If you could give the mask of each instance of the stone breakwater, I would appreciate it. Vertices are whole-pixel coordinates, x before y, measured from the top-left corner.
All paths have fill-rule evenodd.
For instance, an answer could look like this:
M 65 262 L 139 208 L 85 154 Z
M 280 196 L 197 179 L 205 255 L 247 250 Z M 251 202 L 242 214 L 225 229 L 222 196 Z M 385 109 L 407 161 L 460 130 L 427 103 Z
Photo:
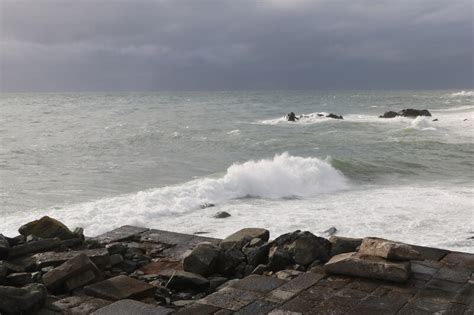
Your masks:
M 222 240 L 218 239 L 131 226 L 124 226 L 93 238 L 84 237 L 81 229 L 71 230 L 59 221 L 47 216 L 18 228 L 20 235 L 10 238 L 0 235 L 0 314 L 243 314 L 474 314 L 474 255 L 405 244 L 378 238 L 355 239 L 336 236 L 326 239 L 304 231 L 295 231 L 270 239 L 269 231 L 258 228 L 242 229 Z

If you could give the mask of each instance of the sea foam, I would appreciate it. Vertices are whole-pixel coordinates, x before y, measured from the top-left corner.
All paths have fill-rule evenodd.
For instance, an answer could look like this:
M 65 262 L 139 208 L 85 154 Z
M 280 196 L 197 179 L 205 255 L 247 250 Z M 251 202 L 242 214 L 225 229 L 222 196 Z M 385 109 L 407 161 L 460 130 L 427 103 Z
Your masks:
M 157 223 L 166 217 L 184 215 L 194 211 L 201 211 L 200 205 L 204 203 L 223 203 L 230 200 L 248 197 L 274 199 L 308 197 L 313 197 L 319 194 L 329 193 L 345 189 L 349 187 L 348 181 L 341 172 L 332 167 L 328 161 L 312 157 L 304 157 L 292 156 L 287 153 L 276 155 L 271 159 L 253 160 L 240 164 L 234 164 L 228 168 L 224 176 L 215 178 L 209 177 L 195 180 L 179 185 L 169 186 L 111 198 L 106 198 L 91 202 L 65 206 L 58 210 L 52 210 L 45 212 L 34 211 L 26 216 L 6 217 L 2 227 L 6 234 L 10 233 L 14 234 L 13 230 L 26 222 L 47 214 L 56 217 L 72 227 L 79 226 L 84 227 L 87 235 L 94 235 L 124 224 L 133 224 L 149 226 Z
M 448 96 L 455 97 L 473 97 L 474 95 L 474 91 L 464 91 L 463 89 L 463 91 L 452 93 Z

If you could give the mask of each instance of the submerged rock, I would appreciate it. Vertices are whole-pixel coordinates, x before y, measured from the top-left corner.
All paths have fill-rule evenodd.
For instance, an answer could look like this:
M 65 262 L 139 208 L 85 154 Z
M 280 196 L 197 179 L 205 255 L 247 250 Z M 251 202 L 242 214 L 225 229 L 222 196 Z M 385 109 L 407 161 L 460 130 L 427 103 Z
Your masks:
M 383 115 L 379 116 L 379 118 L 392 118 L 400 116 L 403 117 L 410 117 L 427 116 L 431 116 L 431 114 L 428 110 L 424 109 L 423 110 L 411 109 L 404 109 L 398 112 L 390 111 L 385 112 Z
M 224 211 L 219 211 L 221 212 L 218 212 L 212 217 L 217 218 L 226 218 L 231 216 L 228 212 Z
M 338 115 L 331 113 L 325 116 L 328 118 L 339 119 L 341 119 L 342 121 L 343 117 L 342 115 Z
M 202 203 L 200 206 L 201 210 L 202 209 L 213 207 L 215 206 L 215 204 L 204 202 L 206 203 Z
M 300 118 L 297 118 L 294 112 L 290 112 L 290 113 L 286 115 L 287 122 L 288 121 L 295 122 L 295 121 L 299 119 Z

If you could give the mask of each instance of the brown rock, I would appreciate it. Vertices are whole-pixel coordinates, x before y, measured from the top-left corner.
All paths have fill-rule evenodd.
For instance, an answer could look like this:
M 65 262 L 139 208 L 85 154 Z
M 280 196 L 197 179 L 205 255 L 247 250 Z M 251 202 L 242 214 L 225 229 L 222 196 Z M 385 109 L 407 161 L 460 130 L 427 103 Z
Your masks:
M 62 240 L 72 239 L 78 237 L 78 235 L 69 230 L 69 228 L 59 221 L 53 218 L 47 217 L 49 216 L 45 216 L 40 219 L 30 222 L 24 225 L 19 228 L 19 233 L 25 236 L 29 235 L 33 235 L 37 237 L 44 238 L 54 238 L 56 237 Z
M 391 260 L 401 260 L 399 261 L 418 259 L 420 256 L 419 252 L 415 250 L 409 245 L 379 238 L 368 237 L 363 239 L 359 249 L 359 253 L 365 255 L 377 256 Z
M 127 276 L 121 275 L 84 287 L 84 292 L 88 295 L 114 301 L 124 299 L 140 299 L 153 296 L 156 289 L 155 287 L 145 282 L 137 280 Z
M 97 249 L 83 250 L 79 251 L 59 252 L 46 252 L 37 254 L 33 256 L 37 267 L 41 268 L 49 266 L 57 266 L 72 258 L 73 258 L 81 254 L 84 254 L 89 257 L 96 266 L 100 269 L 105 267 L 110 264 L 110 257 L 107 249 L 103 248 L 99 248 Z
M 43 275 L 43 281 L 47 288 L 52 291 L 56 291 L 64 288 L 64 284 L 69 291 L 95 281 L 97 281 L 102 279 L 101 273 L 93 262 L 84 254 L 80 254 L 72 258 L 50 271 Z
M 268 230 L 259 228 L 244 228 L 234 233 L 226 238 L 220 242 L 220 247 L 224 249 L 228 249 L 234 247 L 241 249 L 246 243 L 250 241 L 254 238 L 259 238 L 264 241 L 268 241 L 270 235 Z
M 324 269 L 330 273 L 362 277 L 367 278 L 393 281 L 396 282 L 405 282 L 408 280 L 410 273 L 410 262 L 392 262 L 380 257 L 363 255 L 359 253 L 354 252 L 352 253 L 345 253 L 334 256 L 329 262 L 325 264 Z

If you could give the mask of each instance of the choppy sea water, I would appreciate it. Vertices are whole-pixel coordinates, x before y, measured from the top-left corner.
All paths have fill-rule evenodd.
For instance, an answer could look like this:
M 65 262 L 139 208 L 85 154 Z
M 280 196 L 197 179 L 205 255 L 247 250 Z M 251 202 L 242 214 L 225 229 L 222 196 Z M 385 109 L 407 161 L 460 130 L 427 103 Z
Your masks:
M 0 232 L 13 236 L 21 224 L 46 214 L 58 218 L 71 227 L 84 226 L 86 235 L 92 236 L 125 224 L 131 224 L 190 233 L 207 231 L 209 236 L 223 237 L 242 227 L 258 226 L 270 229 L 273 236 L 296 229 L 309 230 L 317 234 L 333 226 L 344 236 L 379 236 L 424 245 L 474 252 L 474 129 L 474 91 L 325 91 L 257 91 L 253 92 L 212 92 L 0 94 Z M 377 117 L 388 110 L 400 110 L 404 108 L 429 109 L 434 117 L 381 119 Z M 282 116 L 290 111 L 306 116 L 295 123 L 285 121 Z M 343 121 L 318 116 L 319 111 L 344 115 Z M 223 220 L 212 218 L 217 211 L 228 211 L 232 216 Z M 214 203 L 215 207 L 200 209 L 202 203 Z

